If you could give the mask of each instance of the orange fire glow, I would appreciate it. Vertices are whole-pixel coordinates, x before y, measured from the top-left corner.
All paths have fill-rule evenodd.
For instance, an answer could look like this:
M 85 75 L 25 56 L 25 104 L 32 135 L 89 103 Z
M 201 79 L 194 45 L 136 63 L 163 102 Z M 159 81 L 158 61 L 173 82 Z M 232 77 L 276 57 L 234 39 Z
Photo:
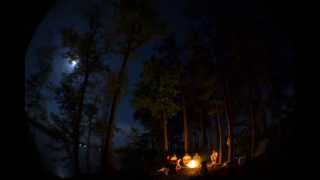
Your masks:
M 195 168 L 199 167 L 200 163 L 197 161 L 193 159 L 188 163 L 185 165 L 190 168 Z

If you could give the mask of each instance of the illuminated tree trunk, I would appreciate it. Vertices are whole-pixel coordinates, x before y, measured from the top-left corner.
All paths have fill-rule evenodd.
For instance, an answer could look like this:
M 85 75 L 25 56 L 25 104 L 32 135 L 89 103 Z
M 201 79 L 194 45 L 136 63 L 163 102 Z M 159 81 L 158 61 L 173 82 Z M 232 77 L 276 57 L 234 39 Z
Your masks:
M 222 145 L 223 147 L 222 140 L 223 142 L 222 137 L 222 128 L 221 123 L 220 114 L 218 111 L 216 118 L 216 120 L 217 134 L 219 146 L 218 157 L 218 163 L 222 163 L 222 152 L 223 148 Z
M 184 131 L 184 149 L 185 153 L 187 153 L 189 149 L 188 150 L 189 145 L 188 134 L 188 124 L 187 120 L 186 107 L 185 100 L 183 96 L 183 115 Z
M 233 139 L 233 129 L 234 115 L 232 111 L 231 96 L 229 87 L 229 83 L 228 80 L 226 80 L 224 86 L 224 91 L 225 107 L 227 118 L 227 143 L 228 149 L 227 160 L 228 162 L 232 162 L 233 160 Z
M 167 121 L 165 113 L 161 114 L 163 115 L 163 131 L 164 145 L 164 151 L 167 152 L 168 152 L 169 148 L 168 142 L 168 138 L 167 125 Z
M 199 119 L 200 133 L 200 138 L 199 136 L 200 140 L 199 138 L 200 149 L 204 148 L 203 147 L 204 141 L 203 142 L 204 137 L 203 132 L 203 119 L 201 109 L 199 112 Z

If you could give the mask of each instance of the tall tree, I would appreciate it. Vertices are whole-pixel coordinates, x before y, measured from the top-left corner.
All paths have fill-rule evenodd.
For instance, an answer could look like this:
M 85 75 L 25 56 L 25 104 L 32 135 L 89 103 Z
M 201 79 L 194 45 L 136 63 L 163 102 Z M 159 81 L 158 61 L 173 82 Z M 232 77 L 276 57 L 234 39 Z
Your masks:
M 154 118 L 159 120 L 160 126 L 162 127 L 163 131 L 162 135 L 163 139 L 163 151 L 165 152 L 169 150 L 167 123 L 169 119 L 175 116 L 180 109 L 175 99 L 178 94 L 177 88 L 178 84 L 178 76 L 176 72 L 172 71 L 169 64 L 162 61 L 158 59 L 152 58 L 151 60 L 147 61 L 144 67 L 141 80 L 135 92 L 135 95 L 133 100 L 133 104 L 136 109 L 145 109 L 149 110 Z
M 183 119 L 183 135 L 184 145 L 184 149 L 185 153 L 188 153 L 189 151 L 189 129 L 188 125 L 187 110 L 186 103 L 184 95 L 182 95 L 182 103 Z
M 73 28 L 67 28 L 63 30 L 63 46 L 67 49 L 65 57 L 71 61 L 76 61 L 77 65 L 71 74 L 65 76 L 72 79 L 77 96 L 76 99 L 74 116 L 72 118 L 73 150 L 74 161 L 75 175 L 80 175 L 79 158 L 79 154 L 80 138 L 81 136 L 80 131 L 83 118 L 84 109 L 86 98 L 86 94 L 90 85 L 90 79 L 92 79 L 94 75 L 98 73 L 102 73 L 107 72 L 108 68 L 103 62 L 102 55 L 106 53 L 103 49 L 103 45 L 100 44 L 100 39 L 98 38 L 101 34 L 101 19 L 100 11 L 96 9 L 96 11 L 88 11 L 85 15 L 86 20 L 88 27 L 88 32 L 81 32 Z
M 87 117 L 87 124 L 88 128 L 87 133 L 86 147 L 87 152 L 86 157 L 87 171 L 89 175 L 91 173 L 90 156 L 92 132 L 92 128 L 93 120 L 97 114 L 98 108 L 98 96 L 96 95 L 92 103 L 88 104 L 85 109 L 85 113 Z
M 198 120 L 200 132 L 200 143 L 201 149 L 205 150 L 207 147 L 207 126 L 209 122 L 209 113 L 211 106 L 212 108 L 213 100 L 217 95 L 215 91 L 216 87 L 215 77 L 214 70 L 213 57 L 210 50 L 206 44 L 204 36 L 200 33 L 196 31 L 191 31 L 193 32 L 188 33 L 186 44 L 187 59 L 186 66 L 186 70 L 188 73 L 185 78 L 188 83 L 186 87 L 188 93 L 188 103 L 191 105 L 197 104 L 197 105 L 192 112 L 198 115 L 197 121 Z
M 219 111 L 216 116 L 216 120 L 217 134 L 219 144 L 218 147 L 219 145 L 218 158 L 219 156 L 218 162 L 221 163 L 222 163 L 223 151 L 223 139 L 222 141 L 223 134 L 221 122 L 220 113 Z
M 127 68 L 128 61 L 135 52 L 137 48 L 142 47 L 146 43 L 153 39 L 157 35 L 161 29 L 159 25 L 159 21 L 156 19 L 156 15 L 154 11 L 150 1 L 142 0 L 122 0 L 114 3 L 115 21 L 115 28 L 118 38 L 116 43 L 119 45 L 114 48 L 115 52 L 120 54 L 123 60 L 118 74 L 117 85 L 111 103 L 110 112 L 106 134 L 103 157 L 104 161 L 104 169 L 108 170 L 107 166 L 110 161 L 112 146 L 112 140 L 116 117 L 117 104 L 120 94 L 122 86 L 125 76 L 125 72 Z

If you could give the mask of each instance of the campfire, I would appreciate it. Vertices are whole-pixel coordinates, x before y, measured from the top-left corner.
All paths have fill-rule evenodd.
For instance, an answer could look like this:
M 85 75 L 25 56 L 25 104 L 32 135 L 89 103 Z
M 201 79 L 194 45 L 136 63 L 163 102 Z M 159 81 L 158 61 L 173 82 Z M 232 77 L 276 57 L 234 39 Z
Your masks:
M 200 167 L 199 162 L 195 161 L 197 160 L 192 160 L 187 164 L 186 165 L 187 167 L 192 169 L 195 168 Z
M 190 176 L 199 175 L 202 168 L 205 168 L 210 169 L 214 168 L 217 163 L 218 154 L 214 149 L 210 155 L 209 154 L 210 157 L 208 162 L 207 162 L 205 167 L 202 167 L 202 159 L 198 153 L 195 153 L 192 158 L 187 152 L 182 158 L 177 157 L 175 154 L 172 156 L 167 156 L 167 160 L 171 166 L 175 166 L 175 170 L 174 174 L 188 175 Z M 157 172 L 165 172 L 162 174 L 168 175 L 170 170 L 169 169 L 171 168 L 167 167 L 163 167 Z

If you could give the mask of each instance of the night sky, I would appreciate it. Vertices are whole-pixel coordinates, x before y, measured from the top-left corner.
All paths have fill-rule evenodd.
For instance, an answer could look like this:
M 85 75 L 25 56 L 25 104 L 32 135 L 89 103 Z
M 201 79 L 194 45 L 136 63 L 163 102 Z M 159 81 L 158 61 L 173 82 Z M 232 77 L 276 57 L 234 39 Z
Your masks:
M 42 22 L 35 31 L 26 56 L 26 76 L 31 73 L 37 71 L 37 64 L 40 59 L 37 59 L 36 53 L 38 48 L 49 45 L 57 47 L 58 51 L 54 54 L 53 71 L 49 81 L 55 84 L 58 84 L 61 78 L 62 73 L 72 72 L 74 66 L 68 62 L 68 60 L 62 57 L 63 50 L 58 47 L 61 45 L 61 37 L 59 32 L 66 27 L 75 27 L 81 29 L 86 29 L 81 16 L 81 10 L 86 7 L 88 1 L 82 0 L 59 0 L 53 8 L 48 12 L 47 16 L 43 18 Z M 132 93 L 136 83 L 138 82 L 141 70 L 141 66 L 146 59 L 152 54 L 152 48 L 157 41 L 149 43 L 137 52 L 143 54 L 142 58 L 130 61 L 129 60 L 128 73 L 128 90 L 126 96 L 122 98 L 117 111 L 116 118 L 116 126 L 121 128 L 121 132 L 116 134 L 114 140 L 116 147 L 126 144 L 126 136 L 132 126 L 133 127 L 137 128 L 142 132 L 143 128 L 133 117 L 134 110 L 130 105 L 130 101 L 132 97 Z M 185 7 L 180 4 L 186 4 L 181 0 L 176 1 L 164 0 L 158 5 L 161 14 L 160 15 L 163 21 L 167 22 L 169 30 L 177 32 L 177 38 L 178 42 L 182 40 L 188 21 L 183 17 L 182 10 Z M 51 141 L 47 136 L 34 130 L 33 132 L 38 143 L 38 148 L 44 153 L 40 153 L 46 158 L 43 159 L 48 159 L 45 145 Z M 59 109 L 57 105 L 54 101 L 50 100 L 47 103 L 47 108 L 48 112 L 53 112 L 58 113 Z M 61 176 L 66 176 L 67 171 L 63 170 L 60 166 L 55 166 L 49 163 L 49 166 L 53 166 L 54 171 Z M 109 60 L 111 69 L 118 69 L 122 60 Z M 50 96 L 49 91 L 45 90 L 44 93 Z M 50 152 L 50 157 L 54 157 L 56 155 Z
M 33 61 L 34 53 L 38 47 L 40 47 L 49 43 L 59 46 L 60 40 L 61 39 L 58 33 L 60 29 L 72 25 L 80 29 L 84 27 L 80 14 L 80 11 L 86 3 L 86 1 L 78 1 L 71 0 L 67 1 L 57 1 L 57 3 L 43 20 L 42 24 L 39 25 L 38 29 L 35 33 L 27 56 L 29 61 Z M 144 55 L 143 59 L 135 60 L 129 62 L 129 76 L 128 93 L 122 100 L 119 106 L 119 110 L 117 112 L 117 122 L 119 127 L 125 130 L 133 126 L 142 127 L 133 120 L 133 110 L 130 106 L 130 100 L 132 96 L 132 92 L 134 85 L 138 82 L 141 69 L 141 65 L 145 59 L 148 59 L 152 53 L 152 47 L 154 44 L 150 43 L 142 49 L 138 51 Z M 165 12 L 161 15 L 164 20 L 169 22 L 169 28 L 181 33 L 177 34 L 180 40 L 182 36 L 187 22 L 182 16 L 181 12 L 182 6 L 178 6 L 179 1 L 172 2 L 167 0 L 161 2 L 160 9 L 165 8 L 160 12 Z M 53 72 L 51 76 L 50 81 L 58 84 L 62 73 L 67 72 L 71 72 L 73 68 L 73 65 L 69 63 L 58 52 L 55 56 L 54 61 Z M 48 110 L 52 112 L 57 112 L 58 108 L 54 102 L 48 102 Z M 121 60 L 112 60 L 110 65 L 112 69 L 120 67 Z M 34 65 L 27 67 L 27 70 L 37 67 Z

